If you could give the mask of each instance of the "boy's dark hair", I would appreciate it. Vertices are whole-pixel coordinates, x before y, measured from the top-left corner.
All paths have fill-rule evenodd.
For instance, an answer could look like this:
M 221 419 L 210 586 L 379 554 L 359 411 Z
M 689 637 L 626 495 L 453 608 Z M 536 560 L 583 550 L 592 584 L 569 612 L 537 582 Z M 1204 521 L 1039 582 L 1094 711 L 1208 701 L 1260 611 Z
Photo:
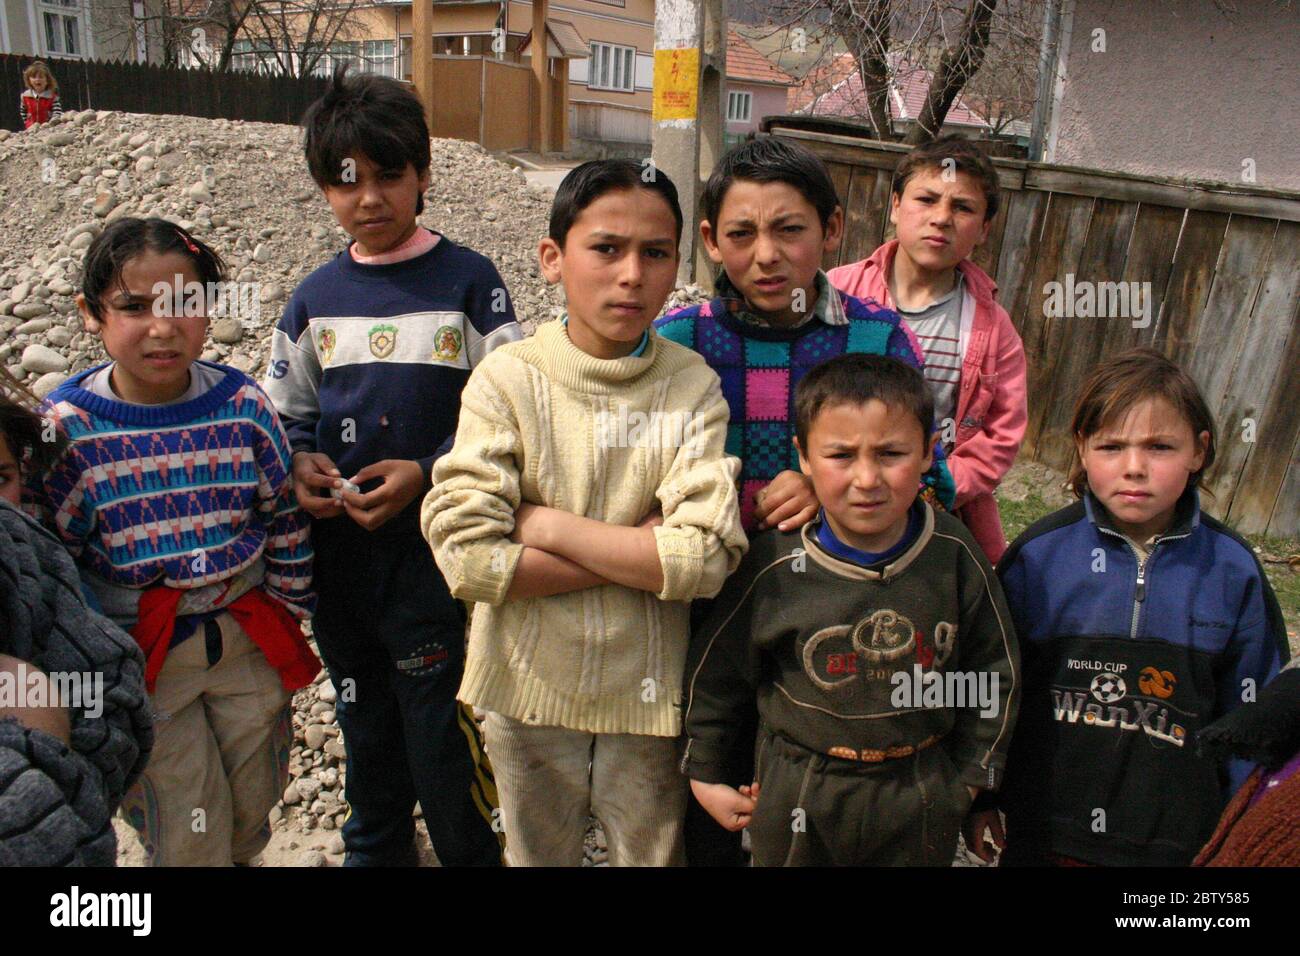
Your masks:
M 40 401 L 5 369 L 0 366 L 0 433 L 21 469 L 23 479 L 43 477 L 61 458 L 69 442 L 62 428 L 49 428 L 38 412 Z
M 1075 405 L 1069 433 L 1075 438 L 1085 440 L 1103 429 L 1121 422 L 1131 409 L 1145 399 L 1164 398 L 1191 427 L 1194 437 L 1207 430 L 1209 439 L 1202 468 L 1189 477 L 1189 485 L 1197 485 L 1208 492 L 1202 483 L 1202 476 L 1209 471 L 1216 458 L 1216 429 L 1212 415 L 1195 381 L 1180 367 L 1154 348 L 1144 347 L 1127 351 L 1096 365 L 1084 381 Z M 1082 498 L 1088 486 L 1086 473 L 1075 446 L 1067 483 L 1077 497 Z
M 182 227 L 165 219 L 124 217 L 109 225 L 89 246 L 83 264 L 81 287 L 87 306 L 94 317 L 102 320 L 103 300 L 114 286 L 121 287 L 121 272 L 127 261 L 147 250 L 157 253 L 177 253 L 190 259 L 194 264 L 200 280 L 204 285 L 222 282 L 226 275 L 226 263 L 217 253 Z
M 927 444 L 934 428 L 934 403 L 932 395 L 920 372 L 900 360 L 885 356 L 862 353 L 848 353 L 825 361 L 806 373 L 797 386 L 795 397 L 795 426 L 800 447 L 806 454 L 808 437 L 814 422 L 824 408 L 843 404 L 861 406 L 874 398 L 892 409 L 901 410 L 916 418 Z
M 430 135 L 422 104 L 412 91 L 399 80 L 373 74 L 348 74 L 348 63 L 334 71 L 328 91 L 309 106 L 303 116 L 304 151 L 310 174 L 320 188 L 342 184 L 345 158 L 362 153 L 383 170 L 404 170 L 409 162 L 418 175 L 429 169 L 431 162 Z M 417 198 L 416 216 L 424 210 L 423 194 Z
M 827 168 L 820 158 L 802 146 L 770 136 L 765 136 L 740 144 L 725 154 L 712 172 L 704 188 L 702 199 L 703 215 L 717 232 L 719 215 L 726 194 L 735 181 L 742 180 L 760 183 L 781 182 L 795 188 L 816 210 L 823 229 L 839 204 L 839 198 Z
M 607 159 L 586 162 L 571 170 L 560 183 L 551 207 L 548 236 L 563 249 L 569 230 L 585 208 L 607 193 L 627 189 L 639 188 L 658 193 L 669 206 L 676 223 L 676 242 L 680 243 L 683 221 L 683 216 L 675 184 L 664 172 L 653 167 L 644 167 L 633 159 Z M 651 175 L 645 176 L 648 168 Z
M 996 215 L 1000 204 L 1000 189 L 996 170 L 987 156 L 974 142 L 957 134 L 948 134 L 912 149 L 896 168 L 892 188 L 894 195 L 901 200 L 908 180 L 920 170 L 949 168 L 969 174 L 978 181 L 986 201 L 984 220 L 989 221 Z M 952 160 L 951 164 L 945 168 L 945 160 Z

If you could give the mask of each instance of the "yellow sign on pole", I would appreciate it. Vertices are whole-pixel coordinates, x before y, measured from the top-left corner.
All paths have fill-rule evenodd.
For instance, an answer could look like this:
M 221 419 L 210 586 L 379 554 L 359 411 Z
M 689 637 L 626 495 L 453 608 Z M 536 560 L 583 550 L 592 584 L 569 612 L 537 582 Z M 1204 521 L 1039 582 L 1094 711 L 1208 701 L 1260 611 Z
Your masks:
M 699 48 L 678 48 L 674 49 L 659 49 L 655 50 L 653 89 L 653 107 L 652 118 L 654 122 L 677 120 L 694 121 L 697 116 L 699 77 Z

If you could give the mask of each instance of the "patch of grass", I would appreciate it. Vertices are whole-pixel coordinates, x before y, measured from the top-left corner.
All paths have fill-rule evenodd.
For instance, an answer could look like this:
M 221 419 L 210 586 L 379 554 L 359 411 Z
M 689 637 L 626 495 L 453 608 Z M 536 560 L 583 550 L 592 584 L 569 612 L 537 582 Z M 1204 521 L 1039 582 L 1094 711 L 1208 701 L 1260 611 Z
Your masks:
M 1278 599 L 1286 624 L 1293 657 L 1300 653 L 1300 568 L 1292 568 L 1285 562 L 1291 556 L 1300 554 L 1300 540 L 1271 538 L 1260 535 L 1246 535 L 1247 540 L 1261 553 L 1257 555 L 1263 564 L 1267 576 Z
M 1294 569 L 1282 562 L 1291 555 L 1300 554 L 1300 540 L 1271 538 L 1260 535 L 1246 535 L 1247 540 L 1262 553 L 1258 555 L 1281 606 L 1293 655 L 1300 654 L 1300 570 Z M 1054 506 L 1045 500 L 1037 492 L 1031 492 L 1023 501 L 999 500 L 999 508 L 1007 540 L 1012 542 L 1033 522 L 1055 510 Z
M 998 504 L 1004 531 L 1008 542 L 1013 541 L 1034 522 L 1058 509 L 1050 503 L 1044 500 L 1040 494 L 1031 491 L 1023 500 L 1016 501 L 999 499 Z

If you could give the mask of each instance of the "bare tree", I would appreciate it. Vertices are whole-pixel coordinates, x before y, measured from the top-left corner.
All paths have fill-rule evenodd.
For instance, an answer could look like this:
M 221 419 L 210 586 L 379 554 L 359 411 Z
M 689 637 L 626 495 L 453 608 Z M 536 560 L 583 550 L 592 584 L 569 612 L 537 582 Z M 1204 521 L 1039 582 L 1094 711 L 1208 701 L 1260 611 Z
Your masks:
M 995 113 L 989 124 L 999 131 L 1014 120 L 1027 118 L 1032 108 L 1043 0 L 931 0 L 767 0 L 765 28 L 768 36 L 783 34 L 791 43 L 808 45 L 816 41 L 822 47 L 820 61 L 808 66 L 803 75 L 820 94 L 823 77 L 831 86 L 843 80 L 846 73 L 834 58 L 850 53 L 863 93 L 854 103 L 855 113 L 867 121 L 877 139 L 898 139 L 890 109 L 890 90 L 904 72 L 925 68 L 933 74 L 919 115 L 903 136 L 908 143 L 922 143 L 937 135 L 958 95 L 972 90 L 984 110 Z
M 90 0 L 104 11 L 99 20 L 101 42 L 121 43 L 129 58 L 142 34 L 162 50 L 162 65 L 177 66 L 198 62 L 220 73 L 231 70 L 237 42 L 245 40 L 264 69 L 296 77 L 310 74 L 334 43 L 360 36 L 355 16 L 361 0 L 157 0 L 146 5 L 146 13 L 139 17 L 131 16 L 129 4 L 124 9 L 122 0 Z
M 982 69 L 967 81 L 961 92 L 962 99 L 986 119 L 995 135 L 1003 134 L 1013 122 L 1029 122 L 1036 100 L 1039 69 L 1038 53 L 1042 36 L 1046 0 L 1012 0 L 1001 5 L 994 15 L 991 37 Z
M 271 59 L 286 76 L 308 76 L 334 43 L 358 36 L 355 13 L 360 0 L 248 0 L 249 12 L 244 24 L 243 34 L 252 41 L 255 49 L 260 48 L 263 59 Z
M 877 138 L 884 140 L 892 138 L 892 133 L 888 102 L 890 79 L 888 56 L 890 44 L 891 0 L 844 0 L 831 4 L 831 28 L 845 44 L 855 60 L 864 91 L 867 117 Z
M 959 42 L 944 49 L 916 123 L 904 139 L 909 144 L 921 144 L 936 137 L 955 98 L 971 77 L 977 73 L 983 63 L 989 39 L 990 24 L 997 0 L 971 0 Z

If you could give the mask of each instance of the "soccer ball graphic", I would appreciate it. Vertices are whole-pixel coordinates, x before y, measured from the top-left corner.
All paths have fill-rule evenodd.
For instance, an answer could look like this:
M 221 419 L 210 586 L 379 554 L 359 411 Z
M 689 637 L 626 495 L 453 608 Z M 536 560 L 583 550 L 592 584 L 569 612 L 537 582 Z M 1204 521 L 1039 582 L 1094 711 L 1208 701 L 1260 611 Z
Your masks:
M 1095 676 L 1090 685 L 1090 690 L 1093 696 L 1101 703 L 1114 703 L 1126 697 L 1126 686 L 1124 680 L 1116 674 L 1104 672 Z

